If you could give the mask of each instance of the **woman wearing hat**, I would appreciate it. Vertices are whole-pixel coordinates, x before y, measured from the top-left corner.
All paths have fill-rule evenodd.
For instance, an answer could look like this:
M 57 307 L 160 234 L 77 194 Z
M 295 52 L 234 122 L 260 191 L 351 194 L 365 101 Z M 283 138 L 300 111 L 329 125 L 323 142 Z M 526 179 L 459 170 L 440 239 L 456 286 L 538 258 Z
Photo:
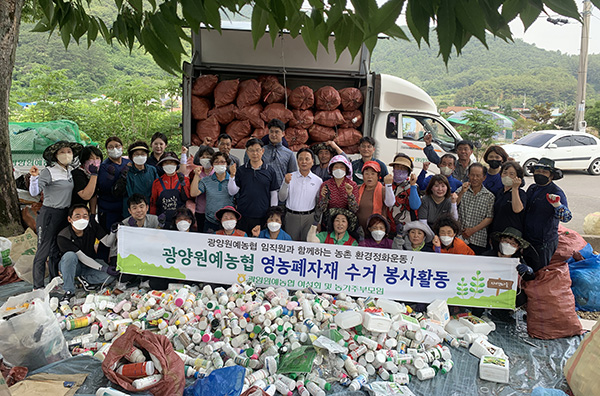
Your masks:
M 409 222 L 404 225 L 403 234 L 395 237 L 391 248 L 403 250 L 428 252 L 441 251 L 440 249 L 436 250 L 435 251 L 432 242 L 435 236 L 430 227 L 424 222 L 418 220 Z
M 345 156 L 337 155 L 330 160 L 328 170 L 332 178 L 322 183 L 319 193 L 319 200 L 318 205 L 319 211 L 323 213 L 332 208 L 344 208 L 349 210 L 354 213 L 358 210 L 358 186 L 352 179 L 352 167 L 350 162 Z
M 32 196 L 36 196 L 43 192 L 43 204 L 36 221 L 36 226 L 38 238 L 36 253 L 33 264 L 33 289 L 43 288 L 46 268 L 45 263 L 49 257 L 48 269 L 51 278 L 58 276 L 58 266 L 60 259 L 60 253 L 57 245 L 56 238 L 59 232 L 68 225 L 67 217 L 69 208 L 71 204 L 74 184 L 71 172 L 72 170 L 71 164 L 74 156 L 78 156 L 83 146 L 78 143 L 63 141 L 59 141 L 46 148 L 43 154 L 48 166 L 41 170 L 34 166 L 29 171 L 31 177 L 29 191 Z
M 394 205 L 395 199 L 392 188 L 393 176 L 388 173 L 384 178 L 385 188 L 379 181 L 381 171 L 381 167 L 378 162 L 372 161 L 367 161 L 362 168 L 363 184 L 359 187 L 358 196 L 358 209 L 357 213 L 358 221 L 364 236 L 368 233 L 367 221 L 372 214 L 378 214 L 383 215 L 388 213 L 388 209 Z
M 359 246 L 368 247 L 389 249 L 392 248 L 392 240 L 387 237 L 390 231 L 390 227 L 389 223 L 385 217 L 379 214 L 372 214 L 367 221 L 367 232 L 364 239 L 359 242 Z
M 216 217 L 219 221 L 221 223 L 222 229 L 215 232 L 215 234 L 220 235 L 224 235 L 246 237 L 247 235 L 245 232 L 236 228 L 237 224 L 241 218 L 241 214 L 232 206 L 225 206 L 216 212 Z
M 312 146 L 311 150 L 317 157 L 319 161 L 319 164 L 312 166 L 311 170 L 313 173 L 321 178 L 323 182 L 330 179 L 332 177 L 329 171 L 329 163 L 333 156 L 337 155 L 341 155 L 347 157 L 343 151 L 335 142 L 331 141 L 326 141 L 328 142 L 319 143 L 313 146 Z
M 334 208 L 330 210 L 330 218 L 328 230 L 329 231 L 317 233 L 317 227 L 315 223 L 310 229 L 307 238 L 308 242 L 353 246 L 357 246 L 358 242 L 350 235 L 349 230 L 353 230 L 356 228 L 357 220 L 356 216 L 349 210 L 342 208 Z
M 393 168 L 393 191 L 395 200 L 394 204 L 388 213 L 389 213 L 393 222 L 391 223 L 392 233 L 397 233 L 401 232 L 404 224 L 418 218 L 417 212 L 421 205 L 421 199 L 418 193 L 416 176 L 412 174 L 413 166 L 412 159 L 403 153 L 399 153 L 394 157 L 394 161 L 388 165 Z
M 524 234 L 526 239 L 530 242 L 537 252 L 540 258 L 541 268 L 548 265 L 558 245 L 558 221 L 565 222 L 571 221 L 572 215 L 567 205 L 567 199 L 562 189 L 552 181 L 561 179 L 563 175 L 562 171 L 554 166 L 554 161 L 547 158 L 542 158 L 531 166 L 535 183 L 528 188 L 526 193 L 527 199 L 525 207 L 525 225 Z
M 150 213 L 159 216 L 165 214 L 165 228 L 171 228 L 176 210 L 180 207 L 184 205 L 190 195 L 190 183 L 188 178 L 182 174 L 177 172 L 180 162 L 178 156 L 173 152 L 165 152 L 158 165 L 162 167 L 164 174 L 153 182 L 150 203 Z

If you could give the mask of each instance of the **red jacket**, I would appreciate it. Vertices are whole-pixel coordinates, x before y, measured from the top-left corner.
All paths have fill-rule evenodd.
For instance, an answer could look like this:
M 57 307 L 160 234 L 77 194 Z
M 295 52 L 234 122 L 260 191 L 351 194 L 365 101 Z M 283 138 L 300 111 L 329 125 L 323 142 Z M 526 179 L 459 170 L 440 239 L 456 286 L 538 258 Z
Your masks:
M 164 174 L 158 179 L 154 180 L 152 187 L 152 192 L 150 202 L 150 214 L 157 214 L 157 201 L 160 194 L 163 190 L 160 180 L 161 179 L 167 189 L 174 189 L 179 181 L 178 177 L 178 173 L 171 176 Z M 185 193 L 186 197 L 190 198 L 190 182 L 188 177 L 184 176 L 182 184 L 180 181 L 179 190 Z

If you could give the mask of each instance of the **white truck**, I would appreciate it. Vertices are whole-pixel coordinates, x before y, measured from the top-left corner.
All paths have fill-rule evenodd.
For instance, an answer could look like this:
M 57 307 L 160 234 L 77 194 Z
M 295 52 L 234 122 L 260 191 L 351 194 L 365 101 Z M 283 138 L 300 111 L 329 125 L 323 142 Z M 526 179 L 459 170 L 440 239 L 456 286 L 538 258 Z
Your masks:
M 254 78 L 262 74 L 278 75 L 280 82 L 291 89 L 305 84 L 315 90 L 328 85 L 336 88 L 355 87 L 360 89 L 364 95 L 362 135 L 373 137 L 376 143 L 376 157 L 385 162 L 391 162 L 396 153 L 402 152 L 410 156 L 418 168 L 425 161 L 423 135 L 428 132 L 432 133 L 436 150 L 440 156 L 447 152 L 453 152 L 456 144 L 461 138 L 455 129 L 438 113 L 434 102 L 426 92 L 412 83 L 394 76 L 370 72 L 370 54 L 363 46 L 353 61 L 347 49 L 336 59 L 332 36 L 329 42 L 329 53 L 320 44 L 316 60 L 306 47 L 301 36 L 294 38 L 285 33 L 277 38 L 273 47 L 268 36 L 262 37 L 255 50 L 248 24 L 233 22 L 223 26 L 222 34 L 214 30 L 200 29 L 199 34 L 193 36 L 193 52 L 192 63 L 184 63 L 183 90 L 183 143 L 189 146 L 196 122 L 191 115 L 191 93 L 194 80 L 202 74 L 217 74 L 221 80 Z

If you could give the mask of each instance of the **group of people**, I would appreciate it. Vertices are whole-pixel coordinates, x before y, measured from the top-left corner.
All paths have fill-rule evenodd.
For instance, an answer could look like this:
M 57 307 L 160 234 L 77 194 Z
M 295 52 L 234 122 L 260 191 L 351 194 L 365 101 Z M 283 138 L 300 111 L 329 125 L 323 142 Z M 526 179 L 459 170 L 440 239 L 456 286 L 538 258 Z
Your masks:
M 564 193 L 553 181 L 562 178 L 562 173 L 551 160 L 543 158 L 533 166 L 535 184 L 523 191 L 524 170 L 499 146 L 491 145 L 482 157 L 488 166 L 472 161 L 473 143 L 466 141 L 457 142 L 457 158 L 449 153 L 439 157 L 433 149 L 431 135 L 425 135 L 425 153 L 430 161 L 438 166 L 439 174 L 427 175 L 430 163 L 426 161 L 420 174 L 415 174 L 412 158 L 399 152 L 388 165 L 375 157 L 375 140 L 366 136 L 359 141 L 360 158 L 353 162 L 334 141 L 327 141 L 293 153 L 287 146 L 284 123 L 274 118 L 267 125 L 269 133 L 263 139 L 251 138 L 246 142 L 243 161 L 231 154 L 232 138 L 222 133 L 214 143 L 208 138 L 188 165 L 187 149 L 183 146 L 180 154 L 167 150 L 168 140 L 164 134 L 154 133 L 149 146 L 144 140 L 131 143 L 124 158 L 123 143 L 116 135 L 105 140 L 106 160 L 98 148 L 62 141 L 49 146 L 42 155 L 49 165 L 41 170 L 34 167 L 30 170 L 30 193 L 35 196 L 43 192 L 43 205 L 37 219 L 38 248 L 34 262 L 34 288 L 43 287 L 47 258 L 51 278 L 62 272 L 65 292 L 74 293 L 76 279 L 86 288 L 90 284 L 108 282 L 116 275 L 116 231 L 119 226 L 143 227 L 261 238 L 416 251 L 520 258 L 519 274 L 532 278 L 537 270 L 548 264 L 558 244 L 558 221 L 570 221 L 571 216 Z M 95 240 L 101 241 L 98 250 L 94 249 Z

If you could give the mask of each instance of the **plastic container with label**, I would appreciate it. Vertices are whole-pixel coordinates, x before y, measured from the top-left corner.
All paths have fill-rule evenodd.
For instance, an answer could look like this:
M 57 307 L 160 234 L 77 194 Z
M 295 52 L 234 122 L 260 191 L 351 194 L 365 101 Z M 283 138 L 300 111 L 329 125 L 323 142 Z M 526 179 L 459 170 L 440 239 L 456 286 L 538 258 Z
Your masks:
M 469 350 L 470 353 L 479 358 L 489 355 L 490 356 L 501 357 L 505 357 L 503 349 L 492 344 L 482 338 L 479 338 L 472 344 Z
M 446 300 L 435 299 L 427 308 L 427 313 L 428 317 L 435 321 L 441 323 L 444 327 L 450 320 L 449 310 Z
M 479 370 L 479 374 L 481 379 L 500 383 L 509 383 L 509 362 L 508 358 L 504 357 L 493 356 L 485 355 L 480 358 Z
M 335 322 L 339 327 L 343 329 L 347 329 L 352 328 L 359 325 L 363 323 L 363 317 L 361 313 L 356 311 L 343 311 L 345 312 L 338 313 L 335 317 Z
M 400 322 L 400 326 L 401 330 L 402 328 L 414 331 L 422 329 L 418 321 L 414 318 L 410 316 L 402 314 L 401 314 L 396 317 L 394 317 L 394 320 Z
M 463 324 L 469 328 L 472 332 L 477 333 L 488 335 L 492 331 L 492 327 L 488 323 L 482 319 L 476 316 L 470 315 L 459 318 L 459 322 Z
M 375 314 L 367 312 L 363 312 L 363 319 L 362 323 L 363 327 L 369 331 L 379 333 L 387 333 L 391 327 L 392 321 L 389 317 L 379 314 Z
M 471 329 L 458 320 L 454 319 L 451 319 L 445 326 L 445 330 L 452 335 L 458 338 L 462 338 L 464 334 L 465 334 Z
M 399 314 L 406 312 L 406 308 L 403 304 L 393 301 L 385 299 L 379 298 L 376 302 L 376 306 L 382 309 L 383 311 L 388 313 L 393 316 Z

